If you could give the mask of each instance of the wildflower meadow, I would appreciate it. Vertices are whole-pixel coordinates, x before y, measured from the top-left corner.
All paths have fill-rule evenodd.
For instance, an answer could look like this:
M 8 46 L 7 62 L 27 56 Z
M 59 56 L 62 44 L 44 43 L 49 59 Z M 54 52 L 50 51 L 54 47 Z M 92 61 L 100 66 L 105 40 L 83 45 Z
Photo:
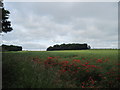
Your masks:
M 3 72 L 2 70 L 3 79 L 2 83 L 3 88 L 119 88 L 120 84 L 120 71 L 119 67 L 120 65 L 119 61 L 118 50 L 70 50 L 66 51 L 30 51 L 10 52 L 4 52 L 3 55 L 2 60 Z

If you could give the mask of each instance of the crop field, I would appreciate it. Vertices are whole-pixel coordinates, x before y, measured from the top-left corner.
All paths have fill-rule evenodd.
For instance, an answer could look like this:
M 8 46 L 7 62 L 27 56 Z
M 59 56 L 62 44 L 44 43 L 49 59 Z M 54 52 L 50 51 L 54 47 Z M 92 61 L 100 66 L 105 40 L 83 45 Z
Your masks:
M 119 67 L 120 65 L 119 60 L 118 49 L 114 50 L 110 49 L 112 50 L 78 50 L 58 51 L 25 51 L 3 52 L 2 55 L 2 82 L 2 87 L 5 88 L 119 88 L 120 84 L 120 71 Z

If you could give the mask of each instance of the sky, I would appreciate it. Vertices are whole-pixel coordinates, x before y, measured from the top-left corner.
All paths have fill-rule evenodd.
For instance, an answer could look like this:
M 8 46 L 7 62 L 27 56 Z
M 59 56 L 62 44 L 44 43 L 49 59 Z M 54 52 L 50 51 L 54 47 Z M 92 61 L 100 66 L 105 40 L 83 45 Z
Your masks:
M 2 44 L 23 46 L 23 50 L 46 50 L 48 46 L 52 46 L 56 44 L 60 44 L 67 43 L 65 44 L 72 43 L 79 43 L 81 44 L 86 43 L 92 47 L 90 48 L 117 48 L 118 46 L 118 3 L 116 2 L 5 2 L 4 5 L 5 8 L 10 11 L 10 15 L 9 19 L 11 22 L 13 29 L 13 31 L 6 33 L 8 34 L 3 34 L 2 39 Z

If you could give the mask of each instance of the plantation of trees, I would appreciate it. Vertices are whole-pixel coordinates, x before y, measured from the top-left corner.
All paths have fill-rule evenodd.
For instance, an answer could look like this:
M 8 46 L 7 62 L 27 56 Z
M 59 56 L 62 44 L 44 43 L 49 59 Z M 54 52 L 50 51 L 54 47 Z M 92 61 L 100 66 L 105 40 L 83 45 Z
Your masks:
M 22 51 L 22 47 L 20 46 L 8 45 L 2 45 L 2 51 Z
M 74 44 L 68 44 L 54 45 L 53 47 L 51 46 L 47 48 L 47 51 L 62 50 L 84 50 L 92 48 L 88 45 L 86 44 L 78 44 L 72 43 Z

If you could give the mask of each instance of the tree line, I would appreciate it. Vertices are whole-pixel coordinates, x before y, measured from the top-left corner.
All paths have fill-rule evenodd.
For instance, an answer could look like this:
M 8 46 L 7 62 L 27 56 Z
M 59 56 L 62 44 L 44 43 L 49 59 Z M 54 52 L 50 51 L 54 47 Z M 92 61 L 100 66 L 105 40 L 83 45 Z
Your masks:
M 84 50 L 92 48 L 91 47 L 85 43 L 83 44 L 79 44 L 73 43 L 71 44 L 63 44 L 59 45 L 57 44 L 53 46 L 48 47 L 47 50 L 48 51 L 61 50 Z
M 4 45 L 4 44 L 0 47 L 2 47 L 2 51 L 22 51 L 22 47 L 21 46 L 9 45 Z

